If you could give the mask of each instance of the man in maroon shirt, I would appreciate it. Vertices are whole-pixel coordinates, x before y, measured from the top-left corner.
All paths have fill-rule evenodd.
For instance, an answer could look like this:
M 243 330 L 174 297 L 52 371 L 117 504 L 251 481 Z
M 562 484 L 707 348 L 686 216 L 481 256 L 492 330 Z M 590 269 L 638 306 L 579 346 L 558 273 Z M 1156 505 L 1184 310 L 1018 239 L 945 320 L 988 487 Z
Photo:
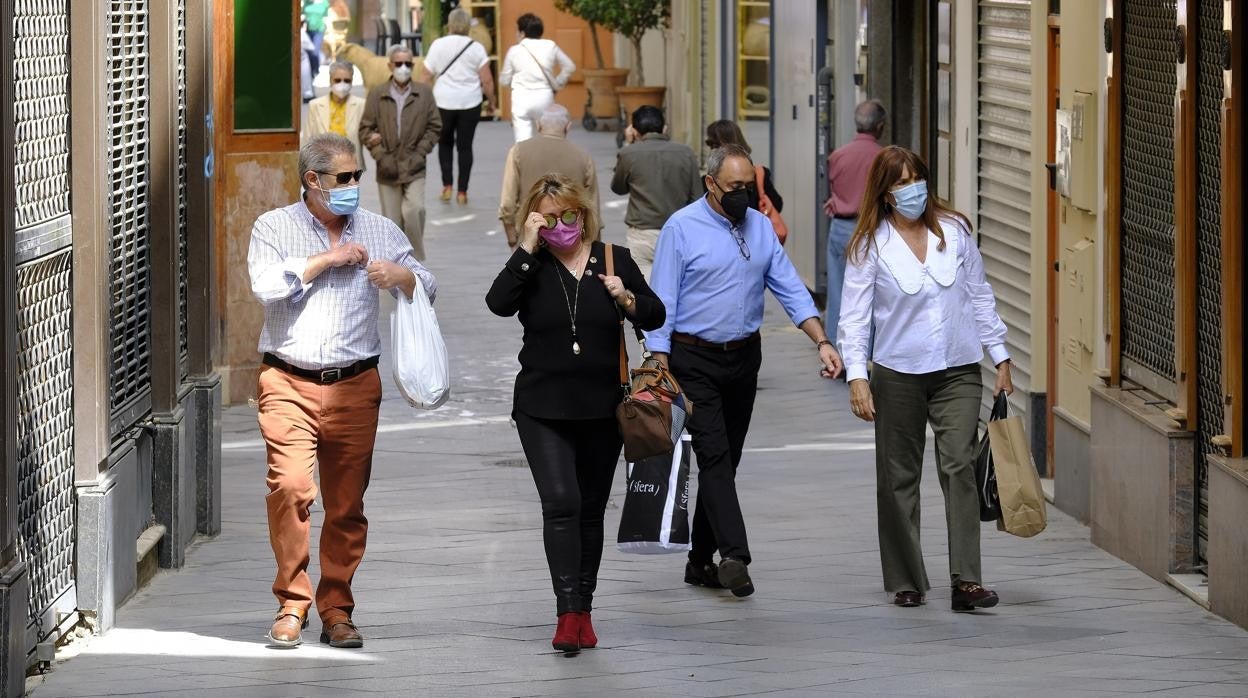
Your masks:
M 879 143 L 886 122 L 886 113 L 881 101 L 872 99 L 858 105 L 853 114 L 858 135 L 852 140 L 828 155 L 829 197 L 824 205 L 824 210 L 831 219 L 828 236 L 827 255 L 827 307 L 826 330 L 829 337 L 836 337 L 840 310 L 841 294 L 846 262 L 846 248 L 857 224 L 858 210 L 872 162 L 882 147 Z

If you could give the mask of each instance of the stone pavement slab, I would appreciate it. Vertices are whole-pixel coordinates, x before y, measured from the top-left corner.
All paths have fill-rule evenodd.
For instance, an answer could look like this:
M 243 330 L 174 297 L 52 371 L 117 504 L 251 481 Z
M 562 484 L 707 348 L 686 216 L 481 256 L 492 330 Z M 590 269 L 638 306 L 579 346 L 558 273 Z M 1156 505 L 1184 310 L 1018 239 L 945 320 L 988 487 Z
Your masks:
M 521 329 L 513 318 L 493 318 L 482 298 L 508 253 L 495 215 L 502 160 L 512 132 L 506 123 L 484 123 L 477 138 L 477 162 L 467 208 L 437 201 L 436 170 L 429 191 L 428 264 L 440 279 L 437 306 L 454 373 L 454 398 L 437 412 L 413 412 L 392 389 L 388 360 L 381 365 L 386 391 L 367 510 L 371 523 L 368 553 L 357 575 L 358 622 L 367 639 L 364 650 L 336 650 L 317 644 L 318 623 L 308 628 L 312 642 L 290 652 L 265 648 L 264 635 L 275 604 L 268 590 L 274 573 L 264 514 L 264 456 L 252 408 L 230 408 L 224 417 L 224 518 L 221 536 L 195 544 L 183 569 L 163 571 L 118 613 L 118 628 L 73 648 L 33 690 L 34 695 L 310 696 L 353 694 L 456 696 L 605 695 L 626 692 L 645 696 L 820 695 L 1024 696 L 1158 694 L 1248 697 L 1248 635 L 1090 544 L 1087 529 L 1052 509 L 1049 530 L 1028 541 L 983 528 L 984 573 L 1004 599 L 998 608 L 971 616 L 950 613 L 942 499 L 929 461 L 923 499 L 926 559 L 935 588 L 924 608 L 896 609 L 881 588 L 875 523 L 873 449 L 870 427 L 851 418 L 844 384 L 818 379 L 811 345 L 770 304 L 758 403 L 738 481 L 755 555 L 756 595 L 745 599 L 684 585 L 682 556 L 628 556 L 612 545 L 622 500 L 622 474 L 607 515 L 608 541 L 594 615 L 602 646 L 571 658 L 550 649 L 555 611 L 540 539 L 540 508 L 514 429 L 507 423 Z M 572 137 L 595 153 L 603 186 L 608 185 L 615 152 L 612 134 L 585 134 L 577 128 Z M 622 242 L 624 199 L 603 191 L 608 240 Z M 364 206 L 376 209 L 375 186 L 364 183 Z

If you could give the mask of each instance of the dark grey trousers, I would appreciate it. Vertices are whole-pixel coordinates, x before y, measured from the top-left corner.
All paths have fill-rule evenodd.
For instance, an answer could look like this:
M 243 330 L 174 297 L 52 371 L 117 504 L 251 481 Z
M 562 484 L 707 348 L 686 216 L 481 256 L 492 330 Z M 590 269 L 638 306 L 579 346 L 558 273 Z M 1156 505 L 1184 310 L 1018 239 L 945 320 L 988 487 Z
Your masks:
M 935 437 L 938 478 L 945 497 L 951 582 L 981 582 L 980 533 L 974 463 L 982 385 L 979 365 L 973 364 L 925 374 L 904 374 L 875 364 L 870 381 L 875 408 L 878 525 L 884 585 L 888 592 L 911 591 L 927 592 L 930 588 L 920 544 L 920 484 L 927 425 L 931 424 Z

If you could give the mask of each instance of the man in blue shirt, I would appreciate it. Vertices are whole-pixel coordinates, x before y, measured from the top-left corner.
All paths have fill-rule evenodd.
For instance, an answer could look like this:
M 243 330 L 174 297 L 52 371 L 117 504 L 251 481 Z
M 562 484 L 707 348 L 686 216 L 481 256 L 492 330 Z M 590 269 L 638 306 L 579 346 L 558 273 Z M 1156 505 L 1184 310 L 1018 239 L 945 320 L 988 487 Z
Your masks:
M 761 360 L 760 327 L 763 319 L 764 287 L 771 290 L 792 320 L 817 345 L 823 378 L 835 378 L 842 371 L 842 360 L 824 330 L 812 298 L 780 244 L 768 218 L 757 210 L 754 166 L 747 151 L 732 143 L 712 151 L 707 161 L 706 195 L 673 214 L 661 229 L 650 284 L 668 310 L 664 327 L 647 333 L 647 347 L 670 369 L 695 406 L 687 424 L 700 473 L 686 583 L 727 588 L 738 598 L 754 593 L 747 567 L 751 561 L 744 522 L 734 483 L 753 409 Z M 711 559 L 718 547 L 722 559 L 717 569 Z

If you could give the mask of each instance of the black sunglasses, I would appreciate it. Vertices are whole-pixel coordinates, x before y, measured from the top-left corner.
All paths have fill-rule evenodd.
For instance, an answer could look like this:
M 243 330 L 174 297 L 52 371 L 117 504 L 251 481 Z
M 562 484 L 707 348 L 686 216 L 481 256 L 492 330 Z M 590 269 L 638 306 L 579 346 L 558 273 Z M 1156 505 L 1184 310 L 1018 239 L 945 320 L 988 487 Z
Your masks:
M 336 78 L 331 81 L 335 84 L 341 83 L 352 84 L 353 80 L 352 78 Z
M 413 61 L 400 61 L 396 62 L 392 62 L 393 67 L 404 66 L 412 68 L 414 64 Z
M 334 173 L 321 171 L 316 171 L 317 175 L 332 176 L 335 178 L 337 184 L 341 185 L 345 185 L 353 180 L 358 183 L 362 176 L 364 170 L 351 171 Z

